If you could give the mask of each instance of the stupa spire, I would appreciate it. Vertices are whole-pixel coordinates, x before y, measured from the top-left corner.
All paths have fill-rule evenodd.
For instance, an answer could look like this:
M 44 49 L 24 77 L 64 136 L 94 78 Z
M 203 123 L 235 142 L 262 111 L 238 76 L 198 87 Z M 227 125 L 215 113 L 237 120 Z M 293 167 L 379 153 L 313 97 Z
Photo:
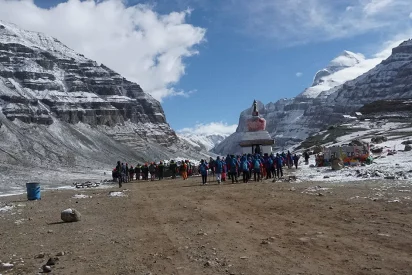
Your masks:
M 254 100 L 253 104 L 252 115 L 247 121 L 248 131 L 252 131 L 250 132 L 257 131 L 261 131 L 265 130 L 266 124 L 266 120 L 263 118 L 259 116 L 259 113 L 256 100 Z
M 253 106 L 252 116 L 259 116 L 259 113 L 257 107 L 257 101 L 255 100 L 254 99 Z
M 255 99 L 252 106 L 252 116 L 248 116 L 246 121 L 247 127 L 247 131 L 243 133 L 242 140 L 238 143 L 242 148 L 242 152 L 245 154 L 270 154 L 272 151 L 272 146 L 274 143 L 274 139 L 270 136 L 269 132 L 265 130 L 266 128 L 266 120 L 262 117 L 259 116 L 258 105 Z M 263 106 L 263 113 L 265 113 L 265 110 Z

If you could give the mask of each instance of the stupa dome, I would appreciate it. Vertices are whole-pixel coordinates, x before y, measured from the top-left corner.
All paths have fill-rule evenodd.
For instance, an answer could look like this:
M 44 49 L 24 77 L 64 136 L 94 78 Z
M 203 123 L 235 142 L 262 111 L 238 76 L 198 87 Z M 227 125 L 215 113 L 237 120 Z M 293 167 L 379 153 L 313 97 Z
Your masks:
M 247 125 L 248 131 L 261 131 L 265 130 L 266 126 L 266 121 L 265 119 L 260 117 L 252 116 L 251 118 L 247 120 Z
M 256 99 L 253 104 L 253 106 L 252 117 L 247 120 L 247 127 L 249 132 L 260 131 L 264 131 L 266 127 L 266 120 L 263 118 L 259 117 L 259 114 L 257 110 L 257 104 Z

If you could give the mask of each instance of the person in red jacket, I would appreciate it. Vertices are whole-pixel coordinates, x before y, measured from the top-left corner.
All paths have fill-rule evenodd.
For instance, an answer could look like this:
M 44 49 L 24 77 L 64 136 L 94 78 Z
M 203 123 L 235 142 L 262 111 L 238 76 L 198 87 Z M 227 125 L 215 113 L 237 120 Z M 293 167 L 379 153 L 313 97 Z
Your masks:
M 225 182 L 226 181 L 227 167 L 226 163 L 224 158 L 222 158 L 222 162 L 223 166 L 222 169 L 222 173 L 221 178 L 222 182 Z

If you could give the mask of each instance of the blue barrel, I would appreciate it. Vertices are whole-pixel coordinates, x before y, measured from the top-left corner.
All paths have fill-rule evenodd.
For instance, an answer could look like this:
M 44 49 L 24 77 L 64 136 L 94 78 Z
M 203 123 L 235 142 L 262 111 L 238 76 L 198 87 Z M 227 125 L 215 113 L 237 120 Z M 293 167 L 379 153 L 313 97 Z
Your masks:
M 41 192 L 40 183 L 26 183 L 27 192 L 27 196 L 28 200 L 40 200 L 41 198 Z

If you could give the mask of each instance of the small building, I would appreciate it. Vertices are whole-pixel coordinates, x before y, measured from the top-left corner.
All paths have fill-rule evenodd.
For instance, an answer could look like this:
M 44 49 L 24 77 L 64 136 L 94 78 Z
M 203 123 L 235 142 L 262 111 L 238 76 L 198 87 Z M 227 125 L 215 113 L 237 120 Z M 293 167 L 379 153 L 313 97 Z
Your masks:
M 274 141 L 271 137 L 269 133 L 266 131 L 257 131 L 255 132 L 245 132 L 240 143 L 240 145 L 242 148 L 242 153 L 245 154 L 255 154 L 253 153 L 263 154 L 268 153 L 269 155 L 272 151 L 272 146 L 274 145 Z
M 265 130 L 266 126 L 266 121 L 264 118 L 260 117 L 257 108 L 257 104 L 256 99 L 253 104 L 253 108 L 252 115 L 247 121 L 248 131 L 243 133 L 242 139 L 239 143 L 242 149 L 242 154 L 272 154 L 272 147 L 275 143 L 274 139 L 270 136 L 269 132 Z

